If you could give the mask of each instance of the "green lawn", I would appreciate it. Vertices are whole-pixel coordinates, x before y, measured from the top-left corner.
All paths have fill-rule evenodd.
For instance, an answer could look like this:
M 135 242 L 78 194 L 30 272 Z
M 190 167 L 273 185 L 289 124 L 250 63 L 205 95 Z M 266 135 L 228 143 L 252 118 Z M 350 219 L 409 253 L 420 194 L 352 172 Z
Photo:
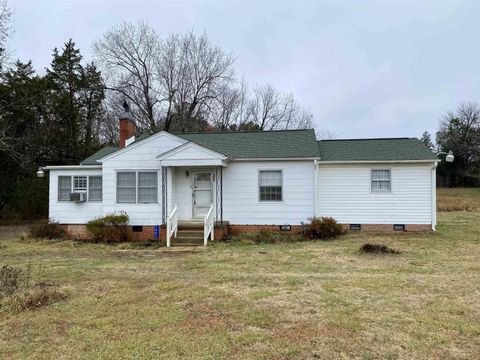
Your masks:
M 68 241 L 58 242 L 21 240 L 20 228 L 0 228 L 0 265 L 31 266 L 36 280 L 49 282 L 68 294 L 68 299 L 31 311 L 16 312 L 6 307 L 0 308 L 0 359 L 37 358 L 142 359 L 153 358 L 222 359 L 403 358 L 428 358 L 475 359 L 480 353 L 480 212 L 440 212 L 437 234 L 352 234 L 334 241 L 263 245 L 212 244 L 206 252 L 169 254 L 152 251 L 120 252 L 117 247 Z M 383 243 L 403 251 L 400 255 L 365 255 L 358 252 L 358 247 L 366 241 Z

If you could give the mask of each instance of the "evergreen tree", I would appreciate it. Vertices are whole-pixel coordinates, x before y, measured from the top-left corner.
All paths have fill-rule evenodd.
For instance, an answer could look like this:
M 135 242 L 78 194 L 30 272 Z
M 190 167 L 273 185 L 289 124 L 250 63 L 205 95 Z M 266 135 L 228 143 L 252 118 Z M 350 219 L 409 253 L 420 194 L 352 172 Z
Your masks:
M 62 50 L 54 49 L 52 63 L 45 76 L 36 75 L 31 62 L 25 63 L 18 61 L 10 68 L 0 73 L 0 165 L 2 169 L 0 176 L 0 211 L 6 208 L 8 213 L 14 213 L 23 217 L 32 217 L 47 214 L 48 204 L 48 178 L 38 179 L 34 177 L 37 167 L 52 164 L 75 164 L 99 148 L 99 129 L 104 118 L 102 103 L 105 96 L 100 73 L 93 64 L 82 65 L 82 57 L 74 42 L 69 39 Z
M 93 63 L 89 63 L 83 70 L 82 75 L 82 86 L 80 98 L 81 114 L 82 118 L 80 123 L 83 128 L 83 143 L 85 146 L 85 151 L 90 152 L 98 143 L 98 123 L 103 120 L 104 115 L 103 110 L 102 103 L 104 99 L 104 88 L 102 84 L 101 74 Z
M 434 145 L 431 139 L 431 136 L 429 132 L 428 131 L 424 131 L 420 140 L 425 146 L 432 150 L 434 149 Z
M 104 97 L 104 91 L 101 80 L 101 76 L 93 64 L 89 64 L 84 67 L 81 62 L 83 58 L 71 38 L 64 46 L 61 52 L 54 48 L 51 69 L 47 69 L 47 75 L 53 120 L 56 124 L 55 135 L 52 139 L 52 145 L 59 150 L 58 156 L 62 163 L 74 163 L 79 161 L 91 152 L 96 142 L 96 135 L 94 131 L 94 125 L 101 116 L 101 104 Z
M 2 169 L 0 176 L 0 210 L 7 206 L 18 213 L 17 209 L 29 210 L 28 214 L 46 212 L 46 204 L 49 198 L 37 199 L 28 195 L 35 194 L 41 197 L 47 189 L 46 182 L 38 182 L 26 186 L 26 180 L 31 179 L 38 163 L 43 162 L 48 155 L 45 149 L 49 149 L 40 131 L 44 131 L 42 124 L 42 118 L 44 114 L 45 80 L 35 75 L 31 62 L 25 63 L 17 61 L 11 69 L 1 74 L 0 95 L 0 127 L 1 131 L 0 162 Z

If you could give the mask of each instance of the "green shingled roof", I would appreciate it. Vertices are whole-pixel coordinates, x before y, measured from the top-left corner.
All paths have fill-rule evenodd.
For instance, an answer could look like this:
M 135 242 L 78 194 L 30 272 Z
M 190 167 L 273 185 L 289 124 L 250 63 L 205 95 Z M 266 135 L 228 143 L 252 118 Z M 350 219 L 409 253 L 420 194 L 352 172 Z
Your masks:
M 315 158 L 319 157 L 317 143 L 314 130 L 298 130 L 294 131 L 274 131 L 264 132 L 260 131 L 250 132 L 203 133 L 178 134 L 178 136 L 195 143 L 225 155 L 230 159 L 281 158 Z
M 410 160 L 437 160 L 436 155 L 419 140 L 415 138 L 384 138 L 382 139 L 356 139 L 334 140 L 324 140 L 318 141 L 318 144 L 321 157 L 321 161 L 387 161 Z
M 247 132 L 197 133 L 175 134 L 180 137 L 225 155 L 231 159 L 256 159 L 263 158 L 267 159 L 286 158 L 316 158 L 320 157 L 321 161 L 387 161 L 410 160 L 437 160 L 436 156 L 419 140 L 415 138 L 352 139 L 338 140 L 325 140 L 317 141 L 313 130 L 291 130 L 293 131 Z M 80 163 L 84 165 L 94 165 L 99 164 L 97 160 L 118 150 L 118 147 L 106 146 Z M 148 138 L 151 134 L 137 136 L 136 143 Z
M 120 149 L 118 148 L 120 147 L 110 146 L 106 146 L 101 149 L 87 158 L 83 160 L 80 164 L 83 165 L 99 165 L 101 164 L 97 162 L 97 160 L 114 152 Z

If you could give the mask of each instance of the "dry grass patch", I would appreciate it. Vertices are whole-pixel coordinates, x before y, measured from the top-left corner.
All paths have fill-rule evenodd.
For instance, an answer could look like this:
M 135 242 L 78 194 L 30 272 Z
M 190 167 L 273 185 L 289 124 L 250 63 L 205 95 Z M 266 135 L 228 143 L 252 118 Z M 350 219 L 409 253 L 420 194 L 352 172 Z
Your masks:
M 185 359 L 297 359 L 371 358 L 420 359 L 426 358 L 475 359 L 480 350 L 480 237 L 479 211 L 440 212 L 437 233 L 380 234 L 354 233 L 329 242 L 315 241 L 253 245 L 211 244 L 206 252 L 171 255 L 151 252 L 154 256 L 143 256 L 143 252 L 119 253 L 116 246 L 70 242 L 19 241 L 19 228 L 0 229 L 1 264 L 25 268 L 30 261 L 33 267 L 44 267 L 43 279 L 72 295 L 66 299 L 28 312 L 4 308 L 0 313 L 0 359 L 48 358 L 127 359 L 134 358 Z M 372 256 L 359 253 L 358 247 L 367 242 L 383 244 L 402 252 L 394 256 Z
M 8 306 L 12 309 L 16 311 L 33 310 L 59 302 L 68 298 L 69 294 L 65 289 L 58 289 L 57 287 L 47 284 L 39 284 L 29 289 L 15 293 L 6 299 L 4 305 Z
M 438 188 L 437 191 L 437 210 L 440 211 L 450 212 L 451 211 L 472 211 L 480 209 L 480 188 Z

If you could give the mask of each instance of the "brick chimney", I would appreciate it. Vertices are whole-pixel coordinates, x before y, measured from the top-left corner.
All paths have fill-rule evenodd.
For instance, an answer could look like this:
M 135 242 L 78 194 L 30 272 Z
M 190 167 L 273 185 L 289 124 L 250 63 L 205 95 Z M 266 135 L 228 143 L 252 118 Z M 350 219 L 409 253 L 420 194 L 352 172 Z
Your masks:
M 129 144 L 126 143 L 128 138 L 129 139 L 135 135 L 135 123 L 131 115 L 128 104 L 125 101 L 123 106 L 125 111 L 119 118 L 120 127 L 119 132 L 119 144 L 120 148 L 123 148 Z

